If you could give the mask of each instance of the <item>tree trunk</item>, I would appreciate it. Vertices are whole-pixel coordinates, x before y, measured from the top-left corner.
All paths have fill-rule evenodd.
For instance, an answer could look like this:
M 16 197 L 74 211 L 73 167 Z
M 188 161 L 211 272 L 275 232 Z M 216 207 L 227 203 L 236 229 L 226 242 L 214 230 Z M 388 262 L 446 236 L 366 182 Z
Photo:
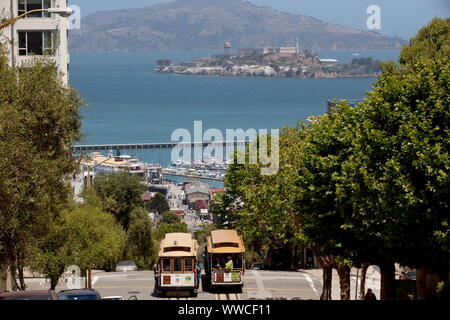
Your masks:
M 311 249 L 314 255 L 319 263 L 322 267 L 323 277 L 323 288 L 322 293 L 319 300 L 332 300 L 332 295 L 331 297 L 332 289 L 332 273 L 334 261 L 334 258 L 330 256 L 322 256 L 317 253 L 319 252 L 316 246 L 311 244 Z
M 322 267 L 323 273 L 323 290 L 320 299 L 323 300 L 332 300 L 331 294 L 332 292 L 332 272 L 333 268 L 332 267 L 327 265 L 323 265 Z
M 427 298 L 427 277 L 428 271 L 425 269 L 417 269 L 416 272 L 416 282 L 417 300 L 426 300 Z
M 340 288 L 340 294 L 341 300 L 350 300 L 351 291 L 350 282 L 350 272 L 351 270 L 349 266 L 347 265 L 342 264 L 338 264 L 336 267 L 339 276 Z
M 297 266 L 297 261 L 296 263 L 297 255 L 297 248 L 295 244 L 292 244 L 291 247 L 291 264 L 290 266 L 291 270 L 295 270 Z
M 361 274 L 359 295 L 359 299 L 363 300 L 365 296 L 365 287 L 367 271 L 370 264 L 363 264 L 361 270 Z
M 18 269 L 18 273 L 20 285 L 21 290 L 24 291 L 26 290 L 26 287 L 24 277 L 24 268 L 22 263 L 19 263 Z
M 52 276 L 51 278 L 50 276 L 51 287 L 50 285 L 50 290 L 55 290 L 57 285 L 59 281 L 59 277 Z
M 16 274 L 17 273 L 16 266 L 14 265 L 10 265 L 10 270 L 12 282 L 12 291 L 14 291 L 21 290 L 21 289 L 18 284 Z
M 92 271 L 91 266 L 88 270 L 88 289 L 91 290 L 92 288 Z
M 380 265 L 381 279 L 381 288 L 380 299 L 383 300 L 393 300 L 396 298 L 395 279 L 395 266 L 393 263 L 389 263 L 391 264 Z

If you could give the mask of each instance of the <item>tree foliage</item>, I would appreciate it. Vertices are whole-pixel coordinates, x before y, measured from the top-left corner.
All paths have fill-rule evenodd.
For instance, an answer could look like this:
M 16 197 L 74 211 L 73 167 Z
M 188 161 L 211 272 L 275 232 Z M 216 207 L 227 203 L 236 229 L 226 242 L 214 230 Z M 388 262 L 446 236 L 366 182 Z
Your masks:
M 405 45 L 402 50 L 400 56 L 400 62 L 404 65 L 414 65 L 422 59 L 432 60 L 438 58 L 448 59 L 450 56 L 450 18 L 434 18 L 426 27 L 422 28 L 414 38 L 412 38 L 409 45 Z
M 126 252 L 127 260 L 131 260 L 135 262 L 137 266 L 141 269 L 147 270 L 151 269 L 154 259 L 154 255 L 153 236 L 152 231 L 153 225 L 146 211 L 142 208 L 137 208 L 132 211 L 130 225 L 127 234 Z
M 199 248 L 198 258 L 202 260 L 202 252 L 206 245 L 206 239 L 210 234 L 211 236 L 211 232 L 218 229 L 217 225 L 213 224 L 210 224 L 204 228 L 194 233 L 194 237 L 197 241 L 199 245 L 200 250 Z
M 20 270 L 32 254 L 30 248 L 51 230 L 53 221 L 57 219 L 71 192 L 68 181 L 78 166 L 71 156 L 71 147 L 80 137 L 80 117 L 79 110 L 84 104 L 74 89 L 64 85 L 54 63 L 43 59 L 37 59 L 20 68 L 9 66 L 2 46 L 0 45 L 0 220 L 0 260 L 10 265 L 15 270 L 18 266 Z
M 154 238 L 158 243 L 164 238 L 167 233 L 189 233 L 188 228 L 186 224 L 184 223 L 172 223 L 174 224 L 161 223 L 157 228 L 154 233 Z
M 152 199 L 150 201 L 147 207 L 147 209 L 151 212 L 161 215 L 166 212 L 170 210 L 170 207 L 165 197 L 165 196 L 160 193 L 156 193 Z
M 102 201 L 102 205 L 104 210 L 114 215 L 118 222 L 122 225 L 125 230 L 128 230 L 131 217 L 131 212 L 137 207 L 142 207 L 141 194 L 145 192 L 145 188 L 141 183 L 140 178 L 127 172 L 117 172 L 115 173 L 98 173 L 95 179 L 94 188 L 97 195 Z
M 297 176 L 297 164 L 295 155 L 297 151 L 298 130 L 286 128 L 280 138 L 280 171 L 274 175 L 261 175 L 261 166 L 257 164 L 234 164 L 229 167 L 225 182 L 226 192 L 218 196 L 214 212 L 219 215 L 219 221 L 225 221 L 226 228 L 236 228 L 244 238 L 247 250 L 257 252 L 260 257 L 264 257 L 270 249 L 281 249 L 285 250 L 287 258 L 284 262 L 288 267 L 293 267 L 296 262 L 295 256 L 298 248 L 305 241 L 298 220 L 294 195 L 296 191 L 295 180 Z M 248 148 L 246 157 L 249 157 L 251 148 Z
M 121 227 L 110 214 L 104 212 L 98 207 L 87 205 L 83 205 L 71 210 L 65 210 L 62 214 L 61 221 L 53 225 L 52 229 L 44 239 L 39 242 L 37 254 L 33 264 L 33 269 L 42 272 L 51 279 L 52 289 L 54 289 L 61 275 L 69 265 L 76 265 L 83 270 L 89 268 L 93 265 L 100 265 L 112 259 L 118 259 L 123 250 L 125 239 L 125 233 Z
M 167 224 L 175 224 L 180 222 L 180 218 L 175 214 L 169 211 L 163 213 L 162 216 L 161 222 Z

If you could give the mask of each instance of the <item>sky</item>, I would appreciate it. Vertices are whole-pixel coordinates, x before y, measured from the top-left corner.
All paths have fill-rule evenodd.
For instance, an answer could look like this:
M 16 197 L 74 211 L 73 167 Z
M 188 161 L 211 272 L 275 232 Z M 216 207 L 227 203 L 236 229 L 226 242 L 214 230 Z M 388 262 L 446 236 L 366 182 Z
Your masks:
M 271 7 L 280 11 L 307 15 L 317 18 L 325 22 L 339 24 L 364 30 L 368 30 L 367 25 L 367 20 L 369 16 L 366 11 L 370 5 L 376 5 L 380 7 L 381 11 L 381 29 L 376 31 L 389 36 L 397 36 L 408 39 L 414 36 L 420 28 L 424 26 L 434 17 L 450 17 L 450 0 L 249 0 L 256 5 Z M 165 2 L 171 2 L 171 0 L 69 0 L 69 4 L 78 5 L 81 9 L 82 17 L 101 10 L 109 10 L 133 8 L 139 8 Z

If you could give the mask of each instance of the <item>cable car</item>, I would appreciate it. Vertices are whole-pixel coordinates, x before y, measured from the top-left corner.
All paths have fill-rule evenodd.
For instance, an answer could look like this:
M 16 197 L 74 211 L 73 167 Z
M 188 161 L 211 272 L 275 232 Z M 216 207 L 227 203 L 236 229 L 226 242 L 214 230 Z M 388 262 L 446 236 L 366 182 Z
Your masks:
M 168 233 L 160 243 L 159 259 L 154 268 L 155 278 L 155 282 L 154 295 L 157 297 L 163 294 L 165 295 L 169 292 L 189 291 L 191 295 L 196 296 L 199 283 L 197 273 L 197 256 L 198 244 L 196 240 L 192 238 L 192 235 L 188 233 Z
M 207 243 L 203 254 L 205 267 L 205 283 L 207 289 L 235 288 L 242 293 L 243 284 L 243 276 L 245 272 L 245 247 L 242 239 L 235 230 L 216 230 L 211 232 L 211 235 L 207 237 Z

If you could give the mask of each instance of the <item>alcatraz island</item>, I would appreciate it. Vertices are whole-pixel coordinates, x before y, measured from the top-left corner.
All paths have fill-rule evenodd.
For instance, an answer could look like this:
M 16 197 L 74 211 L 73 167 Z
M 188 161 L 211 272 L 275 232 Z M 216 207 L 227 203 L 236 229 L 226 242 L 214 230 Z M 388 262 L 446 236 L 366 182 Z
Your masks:
M 292 78 L 342 78 L 365 77 L 376 77 L 381 70 L 380 61 L 364 57 L 358 58 L 354 58 L 350 64 L 339 64 L 337 60 L 333 59 L 324 59 L 320 57 L 310 49 L 301 50 L 297 41 L 297 46 L 293 47 L 277 47 L 247 48 L 239 49 L 236 53 L 232 54 L 232 46 L 230 42 L 224 43 L 224 53 L 177 64 L 173 64 L 171 60 L 167 59 L 161 59 L 157 61 L 155 72 L 160 73 L 172 73 L 190 75 L 208 75 L 242 77 L 269 77 Z

